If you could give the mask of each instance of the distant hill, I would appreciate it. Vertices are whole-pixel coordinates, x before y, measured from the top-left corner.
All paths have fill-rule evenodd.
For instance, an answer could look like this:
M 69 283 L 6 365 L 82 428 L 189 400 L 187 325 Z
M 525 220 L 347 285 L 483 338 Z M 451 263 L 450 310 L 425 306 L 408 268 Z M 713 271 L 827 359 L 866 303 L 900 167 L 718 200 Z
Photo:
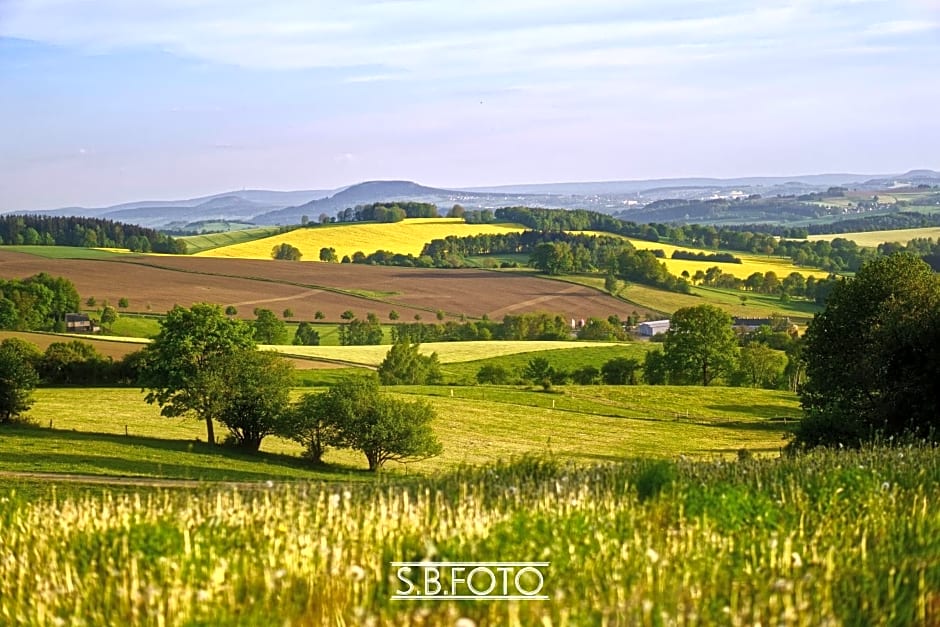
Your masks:
M 730 223 L 770 220 L 817 219 L 818 210 L 789 203 L 786 207 L 772 207 L 721 204 L 720 200 L 758 195 L 766 199 L 818 194 L 833 186 L 862 191 L 940 185 L 940 172 L 928 169 L 918 169 L 899 174 L 876 175 L 836 173 L 792 176 L 721 178 L 696 177 L 661 179 L 510 185 L 461 189 L 434 188 L 403 180 L 370 181 L 332 190 L 278 191 L 262 190 L 243 190 L 174 201 L 139 201 L 98 208 L 71 207 L 30 213 L 46 215 L 95 217 L 133 223 L 152 228 L 184 231 L 211 222 L 249 223 L 260 225 L 297 225 L 305 215 L 311 221 L 318 221 L 321 215 L 332 217 L 344 209 L 379 202 L 413 201 L 436 204 L 443 214 L 456 203 L 470 209 L 492 209 L 515 206 L 546 208 L 583 209 L 620 216 L 627 220 L 662 221 L 704 220 Z M 656 206 L 662 200 L 670 200 L 669 206 Z M 699 206 L 713 200 L 717 205 Z M 737 215 L 745 207 L 746 214 Z
M 255 217 L 254 221 L 258 224 L 295 224 L 300 222 L 302 216 L 306 215 L 312 221 L 316 221 L 321 214 L 333 215 L 338 211 L 351 207 L 378 202 L 411 201 L 432 203 L 445 210 L 456 203 L 473 205 L 494 198 L 492 194 L 465 192 L 427 187 L 410 181 L 369 181 L 350 186 L 328 197 L 312 200 L 304 204 L 268 212 Z M 498 194 L 498 198 L 509 195 Z
M 209 220 L 250 221 L 254 216 L 296 204 L 331 195 L 335 190 L 272 191 L 266 190 L 241 190 L 194 198 L 166 201 L 155 200 L 137 201 L 99 208 L 70 207 L 48 210 L 29 211 L 30 214 L 53 216 L 74 216 L 91 217 L 133 223 L 152 228 L 165 228 L 171 225 L 175 228 L 189 222 L 203 222 Z

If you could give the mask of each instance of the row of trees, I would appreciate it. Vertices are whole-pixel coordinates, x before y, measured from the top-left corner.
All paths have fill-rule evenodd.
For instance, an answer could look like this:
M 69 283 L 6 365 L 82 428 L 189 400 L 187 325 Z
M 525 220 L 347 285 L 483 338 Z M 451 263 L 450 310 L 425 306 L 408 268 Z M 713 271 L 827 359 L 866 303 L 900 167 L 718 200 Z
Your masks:
M 399 202 L 380 202 L 347 208 L 338 212 L 336 218 L 336 222 L 357 222 L 364 221 L 387 222 L 397 222 L 407 218 L 434 218 L 439 217 L 436 205 L 427 203 L 407 201 Z
M 754 272 L 745 279 L 741 279 L 731 274 L 724 273 L 720 267 L 714 266 L 704 271 L 699 270 L 689 277 L 687 271 L 683 276 L 687 277 L 695 284 L 765 294 L 779 295 L 789 297 L 799 297 L 813 300 L 819 304 L 824 304 L 837 279 L 833 276 L 823 279 L 818 279 L 811 275 L 807 277 L 798 272 L 792 272 L 781 279 L 774 271 Z
M 257 351 L 251 324 L 225 317 L 220 307 L 204 303 L 187 308 L 174 307 L 161 323 L 161 331 L 141 353 L 140 383 L 147 392 L 146 402 L 160 405 L 162 415 L 171 417 L 191 414 L 205 421 L 208 441 L 215 444 L 214 422 L 226 425 L 232 445 L 250 451 L 257 451 L 264 437 L 275 434 L 297 440 L 305 446 L 308 456 L 319 463 L 327 446 L 340 446 L 359 450 L 367 457 L 370 470 L 378 470 L 387 460 L 419 458 L 439 454 L 440 445 L 429 426 L 435 415 L 427 404 L 419 402 L 410 403 L 387 397 L 379 392 L 377 378 L 355 378 L 335 386 L 324 394 L 306 395 L 294 404 L 289 403 L 289 392 L 292 385 L 292 365 L 275 354 Z
M 137 252 L 186 253 L 185 243 L 158 231 L 136 225 L 95 218 L 33 215 L 2 215 L 0 219 L 0 244 L 88 247 L 107 247 L 126 248 Z
M 571 330 L 569 324 L 561 315 L 542 312 L 531 312 L 520 314 L 506 314 L 501 321 L 490 320 L 487 316 L 480 320 L 460 322 L 452 321 L 441 323 L 424 323 L 418 322 L 396 324 L 392 329 L 392 341 L 410 343 L 481 340 L 512 340 L 516 341 L 535 340 L 560 340 L 569 339 Z

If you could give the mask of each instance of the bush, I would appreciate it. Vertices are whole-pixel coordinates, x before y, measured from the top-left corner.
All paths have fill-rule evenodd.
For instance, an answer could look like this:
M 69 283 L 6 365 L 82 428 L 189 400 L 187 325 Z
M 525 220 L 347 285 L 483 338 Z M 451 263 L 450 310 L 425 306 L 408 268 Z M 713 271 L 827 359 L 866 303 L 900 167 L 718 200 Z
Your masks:
M 276 260 L 284 260 L 299 261 L 302 257 L 301 251 L 297 248 L 287 243 L 283 243 L 275 246 L 272 250 L 271 257 Z
M 443 379 L 437 354 L 423 355 L 419 353 L 420 345 L 407 342 L 397 342 L 392 346 L 378 369 L 379 378 L 383 385 L 431 385 L 440 383 Z
M 636 385 L 639 381 L 638 372 L 642 369 L 638 359 L 621 357 L 606 361 L 601 368 L 601 372 L 604 383 L 610 385 L 626 385 L 624 384 Z
M 511 379 L 511 374 L 509 370 L 503 366 L 498 364 L 487 364 L 480 368 L 476 375 L 476 380 L 481 384 L 487 384 L 504 385 L 510 383 Z

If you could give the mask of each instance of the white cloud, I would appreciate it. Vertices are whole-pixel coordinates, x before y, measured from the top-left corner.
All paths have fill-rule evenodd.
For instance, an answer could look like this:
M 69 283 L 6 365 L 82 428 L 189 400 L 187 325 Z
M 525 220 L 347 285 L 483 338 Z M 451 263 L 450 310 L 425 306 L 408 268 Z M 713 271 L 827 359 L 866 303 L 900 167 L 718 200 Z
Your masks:
M 851 11 L 845 12 L 847 0 L 777 2 L 773 4 L 738 2 L 710 3 L 712 14 L 704 14 L 700 4 L 686 0 L 659 3 L 653 12 L 645 2 L 616 0 L 547 1 L 541 0 L 480 0 L 473 2 L 420 0 L 353 2 L 334 0 L 285 0 L 265 4 L 249 0 L 155 0 L 145 3 L 116 0 L 7 0 L 7 16 L 0 24 L 0 34 L 104 52 L 134 48 L 155 48 L 188 58 L 259 69 L 347 68 L 352 81 L 391 80 L 397 77 L 461 77 L 543 70 L 585 70 L 638 65 L 667 67 L 712 60 L 726 53 L 742 55 L 761 42 L 778 42 L 775 52 L 782 55 L 810 34 L 864 33 L 868 11 L 884 16 L 884 28 L 909 29 L 921 23 L 886 1 L 863 3 L 880 10 L 859 9 L 860 3 L 851 1 Z

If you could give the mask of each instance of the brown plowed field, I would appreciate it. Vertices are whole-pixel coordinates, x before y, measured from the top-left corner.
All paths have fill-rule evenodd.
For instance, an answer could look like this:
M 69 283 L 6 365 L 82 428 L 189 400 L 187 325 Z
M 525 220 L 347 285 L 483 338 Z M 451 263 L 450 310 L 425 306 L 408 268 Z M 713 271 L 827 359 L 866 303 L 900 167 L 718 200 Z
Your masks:
M 256 305 L 279 311 L 292 308 L 296 320 L 312 320 L 315 310 L 323 311 L 329 321 L 339 320 L 339 314 L 348 309 L 360 315 L 373 311 L 384 321 L 390 309 L 397 310 L 405 322 L 420 314 L 425 321 L 434 320 L 431 312 L 442 310 L 451 316 L 481 317 L 484 313 L 496 320 L 507 314 L 540 311 L 561 314 L 567 318 L 607 317 L 612 314 L 627 315 L 636 309 L 642 316 L 647 310 L 624 303 L 587 287 L 525 275 L 481 270 L 443 270 L 306 262 L 288 262 L 164 256 L 117 257 L 113 260 L 49 259 L 27 254 L 0 250 L 0 278 L 24 277 L 41 272 L 68 277 L 84 299 L 90 296 L 115 303 L 123 296 L 131 300 L 131 310 L 141 311 L 149 304 L 153 312 L 164 312 L 175 304 L 187 306 L 200 301 L 236 306 L 241 316 L 250 317 Z M 335 292 L 330 289 L 374 292 L 373 298 Z

